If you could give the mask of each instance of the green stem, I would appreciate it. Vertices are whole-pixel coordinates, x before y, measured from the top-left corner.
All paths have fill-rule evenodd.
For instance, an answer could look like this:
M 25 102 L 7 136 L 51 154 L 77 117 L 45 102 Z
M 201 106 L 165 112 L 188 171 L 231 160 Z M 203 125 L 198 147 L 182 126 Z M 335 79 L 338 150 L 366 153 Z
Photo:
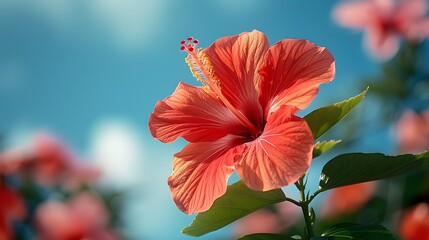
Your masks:
M 314 235 L 313 227 L 311 221 L 308 207 L 308 203 L 305 203 L 301 205 L 302 211 L 304 215 L 305 222 L 306 224 L 307 234 L 309 238 L 313 237 Z
M 287 198 L 285 200 L 290 202 L 300 207 L 301 205 L 301 203 L 293 199 L 285 197 Z
M 314 236 L 314 232 L 312 224 L 310 217 L 309 208 L 309 203 L 310 203 L 309 199 L 306 198 L 305 193 L 305 185 L 303 180 L 304 178 L 304 176 L 300 178 L 296 185 L 300 192 L 301 197 L 300 201 L 300 205 L 304 216 L 304 218 L 306 225 L 306 230 L 308 238 L 310 238 Z
M 322 190 L 321 188 L 316 191 L 309 197 L 308 202 L 310 202 L 319 194 L 325 190 Z

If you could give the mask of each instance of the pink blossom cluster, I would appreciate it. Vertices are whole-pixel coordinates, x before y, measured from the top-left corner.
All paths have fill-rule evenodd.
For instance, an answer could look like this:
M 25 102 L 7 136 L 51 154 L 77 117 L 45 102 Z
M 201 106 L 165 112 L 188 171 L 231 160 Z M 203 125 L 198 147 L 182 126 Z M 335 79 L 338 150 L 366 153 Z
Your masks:
M 14 225 L 24 222 L 31 222 L 31 227 L 34 232 L 34 238 L 39 240 L 90 239 L 112 240 L 119 239 L 113 231 L 109 230 L 109 214 L 101 198 L 93 190 L 80 190 L 85 186 L 89 186 L 95 182 L 100 174 L 99 170 L 78 158 L 59 140 L 48 133 L 35 134 L 31 139 L 28 147 L 18 146 L 7 149 L 0 154 L 0 239 L 13 239 L 17 236 L 14 231 Z M 71 197 L 67 201 L 63 198 L 57 199 L 63 192 L 69 193 Z M 51 199 L 50 194 L 58 197 Z

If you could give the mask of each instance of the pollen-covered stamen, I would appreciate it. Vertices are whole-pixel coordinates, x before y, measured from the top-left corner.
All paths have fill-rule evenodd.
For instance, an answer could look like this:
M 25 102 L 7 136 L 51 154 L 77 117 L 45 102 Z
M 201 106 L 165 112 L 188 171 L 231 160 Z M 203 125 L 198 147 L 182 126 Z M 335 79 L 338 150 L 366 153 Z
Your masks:
M 189 54 L 185 59 L 189 66 L 193 76 L 201 82 L 212 91 L 237 118 L 240 122 L 250 130 L 254 136 L 258 136 L 260 132 L 258 128 L 257 128 L 239 111 L 223 96 L 220 85 L 218 80 L 213 72 L 213 67 L 208 57 L 201 48 L 197 48 L 198 40 L 194 39 L 191 37 L 181 42 L 181 50 L 185 51 Z
M 208 87 L 211 88 L 211 82 L 213 82 L 214 77 L 212 72 L 212 68 L 210 63 L 207 57 L 202 53 L 201 49 L 197 49 L 198 40 L 191 37 L 187 39 L 181 41 L 181 50 L 187 52 L 188 56 L 185 59 L 189 66 L 191 71 L 195 78 L 201 82 Z

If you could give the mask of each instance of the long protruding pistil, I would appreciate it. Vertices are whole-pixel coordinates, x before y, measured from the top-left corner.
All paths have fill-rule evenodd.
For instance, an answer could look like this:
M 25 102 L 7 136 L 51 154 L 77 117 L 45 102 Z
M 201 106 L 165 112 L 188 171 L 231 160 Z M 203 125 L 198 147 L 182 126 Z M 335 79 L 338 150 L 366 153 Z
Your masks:
M 236 117 L 243 125 L 249 129 L 253 136 L 257 137 L 260 133 L 258 128 L 248 120 L 249 119 L 239 111 L 226 99 L 222 93 L 219 81 L 215 76 L 213 72 L 211 64 L 209 59 L 204 53 L 201 49 L 197 49 L 198 40 L 191 37 L 186 40 L 181 40 L 181 50 L 188 53 L 187 61 L 194 76 L 205 85 L 211 89 L 222 102 Z

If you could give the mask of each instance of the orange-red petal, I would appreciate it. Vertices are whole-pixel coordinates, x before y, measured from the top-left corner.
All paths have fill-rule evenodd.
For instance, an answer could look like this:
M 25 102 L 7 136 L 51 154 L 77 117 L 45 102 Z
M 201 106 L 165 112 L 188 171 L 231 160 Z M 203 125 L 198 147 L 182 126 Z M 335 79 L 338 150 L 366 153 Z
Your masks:
M 180 82 L 174 93 L 164 100 L 157 103 L 153 112 L 150 116 L 149 123 L 150 130 L 153 136 L 163 142 L 170 142 L 175 140 L 180 136 L 190 142 L 211 141 L 218 139 L 228 134 L 239 134 L 247 131 L 232 113 L 216 99 L 211 95 L 207 94 L 202 87 L 195 87 Z
M 204 50 L 206 54 L 209 58 L 213 68 L 214 73 L 220 84 L 222 93 L 228 100 L 231 104 L 256 125 L 262 124 L 262 109 L 258 101 L 258 86 L 260 77 L 257 71 L 269 46 L 269 42 L 265 35 L 261 32 L 255 30 L 251 32 L 246 32 L 236 36 L 224 37 L 214 42 L 211 46 Z
M 269 113 L 277 111 L 282 105 L 294 106 L 298 109 L 302 109 L 308 106 L 317 93 L 319 85 L 330 81 L 334 78 L 335 72 L 335 62 L 333 57 L 329 51 L 324 47 L 320 47 L 306 40 L 292 39 L 285 39 L 272 46 L 268 51 L 264 62 L 261 67 L 260 71 L 262 78 L 260 89 L 260 100 L 264 107 L 265 111 L 265 117 L 268 118 Z
M 308 170 L 312 157 L 313 144 L 314 140 L 312 136 L 311 131 L 305 120 L 291 114 L 292 108 L 283 105 L 278 111 L 273 113 L 268 120 L 263 134 L 253 141 L 245 144 L 247 147 L 235 159 L 235 167 L 238 174 L 248 187 L 255 190 L 266 191 L 282 187 L 294 183 Z
M 236 149 L 234 148 L 243 142 L 243 140 L 234 136 L 229 135 L 213 142 L 190 143 L 180 152 L 175 155 L 173 165 L 173 172 L 168 181 L 173 199 L 180 210 L 188 214 L 205 211 L 208 210 L 214 201 L 216 199 L 225 193 L 226 189 L 227 180 L 234 170 L 233 155 Z

